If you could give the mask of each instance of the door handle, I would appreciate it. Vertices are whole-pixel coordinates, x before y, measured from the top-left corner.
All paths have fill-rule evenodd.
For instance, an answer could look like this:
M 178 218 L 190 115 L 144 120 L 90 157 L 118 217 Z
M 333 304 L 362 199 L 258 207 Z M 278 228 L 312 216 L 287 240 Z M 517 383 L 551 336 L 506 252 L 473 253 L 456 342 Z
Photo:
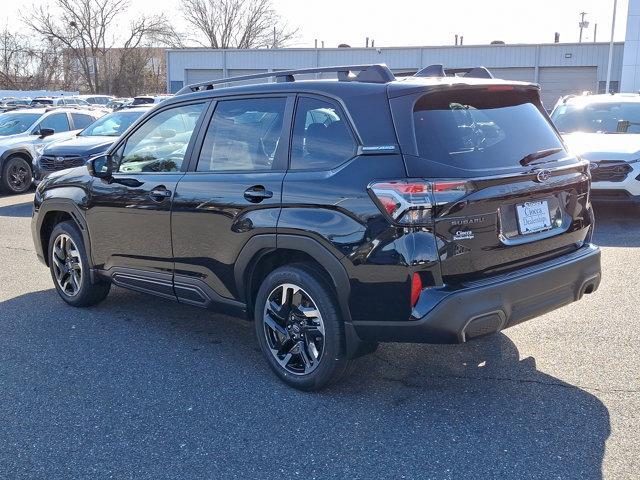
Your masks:
M 245 190 L 244 194 L 244 198 L 250 202 L 254 203 L 258 203 L 266 199 L 273 197 L 273 192 L 265 189 L 265 187 L 261 185 L 257 185 L 249 188 Z
M 149 195 L 153 201 L 161 202 L 165 199 L 171 197 L 172 193 L 170 190 L 166 189 L 166 187 L 162 186 L 158 186 L 151 191 L 150 190 Z

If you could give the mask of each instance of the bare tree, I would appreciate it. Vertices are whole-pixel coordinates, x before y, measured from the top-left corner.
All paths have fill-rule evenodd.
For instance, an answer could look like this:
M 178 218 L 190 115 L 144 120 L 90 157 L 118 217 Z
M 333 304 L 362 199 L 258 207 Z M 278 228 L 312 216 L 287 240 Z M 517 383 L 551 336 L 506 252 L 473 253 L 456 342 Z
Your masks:
M 0 32 L 0 89 L 38 89 L 50 87 L 62 88 L 62 74 L 60 67 L 59 47 L 55 42 L 45 42 L 41 45 L 25 35 L 6 28 Z
M 164 15 L 144 16 L 132 19 L 129 25 L 123 28 L 121 20 L 129 8 L 129 0 L 54 0 L 52 5 L 34 6 L 22 15 L 23 22 L 35 32 L 61 46 L 64 53 L 65 70 L 71 75 L 76 72 L 81 78 L 86 90 L 93 93 L 102 92 L 110 93 L 118 70 L 113 68 L 114 57 L 120 59 L 138 48 L 149 47 L 155 42 L 174 42 L 178 37 L 170 26 Z
M 283 47 L 297 35 L 297 29 L 289 29 L 274 9 L 271 0 L 183 0 L 182 11 L 184 18 L 188 24 L 195 28 L 199 35 L 195 40 L 202 45 L 212 48 L 254 48 L 269 47 L 274 48 Z
M 26 38 L 17 33 L 11 32 L 6 27 L 0 34 L 0 86 L 5 89 L 18 89 L 27 76 L 28 68 L 25 62 L 28 58 L 29 46 Z

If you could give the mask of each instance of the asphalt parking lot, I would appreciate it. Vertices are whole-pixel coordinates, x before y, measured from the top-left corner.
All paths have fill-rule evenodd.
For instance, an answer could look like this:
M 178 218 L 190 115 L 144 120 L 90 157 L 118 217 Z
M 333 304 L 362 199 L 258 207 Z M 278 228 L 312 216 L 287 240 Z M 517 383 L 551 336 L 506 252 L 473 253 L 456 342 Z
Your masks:
M 103 304 L 83 311 L 66 306 L 55 293 L 47 269 L 36 261 L 29 230 L 32 194 L 0 198 L 0 478 L 56 479 L 61 478 L 173 479 L 182 478 L 365 478 L 404 479 L 519 478 L 554 479 L 636 478 L 640 469 L 640 312 L 640 211 L 598 208 L 596 240 L 603 248 L 603 282 L 599 291 L 583 301 L 506 331 L 462 346 L 383 344 L 375 354 L 356 361 L 349 379 L 321 393 L 300 393 L 280 384 L 261 359 L 250 323 L 116 288 Z

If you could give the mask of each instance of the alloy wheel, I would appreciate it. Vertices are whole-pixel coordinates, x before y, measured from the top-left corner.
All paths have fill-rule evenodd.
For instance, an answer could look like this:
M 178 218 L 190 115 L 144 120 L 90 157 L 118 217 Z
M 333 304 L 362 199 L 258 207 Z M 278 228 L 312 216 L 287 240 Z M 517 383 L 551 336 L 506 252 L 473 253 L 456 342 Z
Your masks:
M 7 171 L 8 182 L 12 190 L 16 192 L 20 192 L 28 188 L 31 182 L 31 174 L 29 165 L 23 160 L 19 160 L 11 163 Z
M 56 239 L 53 246 L 52 258 L 54 275 L 57 283 L 60 288 L 66 295 L 71 297 L 75 296 L 79 293 L 83 274 L 82 263 L 79 250 L 70 236 L 66 234 L 60 234 Z
M 311 296 L 300 287 L 293 284 L 284 284 L 277 287 L 269 294 L 264 308 L 263 319 L 264 332 L 268 347 L 277 362 L 290 373 L 296 375 L 305 375 L 314 371 L 319 365 L 324 351 L 325 337 L 324 324 L 320 312 Z

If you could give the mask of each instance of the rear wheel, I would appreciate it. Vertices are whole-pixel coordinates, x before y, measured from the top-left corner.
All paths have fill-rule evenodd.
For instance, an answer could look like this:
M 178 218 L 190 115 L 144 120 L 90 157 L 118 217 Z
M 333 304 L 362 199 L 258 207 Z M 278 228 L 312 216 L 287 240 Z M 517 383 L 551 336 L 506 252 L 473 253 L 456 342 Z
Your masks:
M 256 299 L 255 316 L 255 325 L 258 341 L 265 358 L 275 373 L 288 385 L 303 390 L 316 390 L 336 381 L 343 375 L 349 364 L 345 351 L 344 326 L 338 313 L 337 303 L 331 290 L 316 271 L 305 265 L 293 265 L 279 268 L 267 276 L 260 288 Z
M 5 193 L 18 194 L 26 192 L 31 186 L 33 179 L 31 167 L 26 159 L 20 156 L 10 156 L 5 162 L 0 181 L 0 185 Z
M 80 307 L 92 306 L 102 301 L 110 291 L 110 283 L 104 282 L 92 284 L 89 273 L 89 262 L 83 242 L 83 238 L 75 224 L 71 222 L 63 222 L 55 226 L 51 235 L 48 249 L 49 255 L 49 264 L 52 278 L 56 289 L 61 298 L 70 305 Z

